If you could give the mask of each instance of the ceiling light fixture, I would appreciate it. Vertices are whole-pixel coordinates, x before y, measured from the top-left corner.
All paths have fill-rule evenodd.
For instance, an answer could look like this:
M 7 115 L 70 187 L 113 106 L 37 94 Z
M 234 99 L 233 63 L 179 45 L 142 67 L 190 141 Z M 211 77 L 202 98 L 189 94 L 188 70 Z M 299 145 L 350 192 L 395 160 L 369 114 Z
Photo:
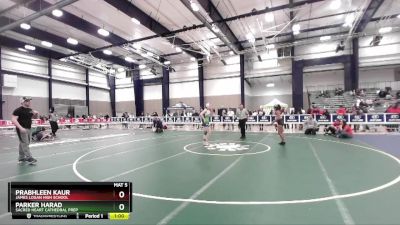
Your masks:
M 295 32 L 296 31 L 300 31 L 300 27 L 301 29 L 300 24 L 294 24 L 292 27 L 292 31 Z
M 176 52 L 182 52 L 182 49 L 179 47 L 177 47 L 175 48 Z
M 31 27 L 29 24 L 25 23 L 21 23 L 20 26 L 22 29 L 29 30 Z
M 25 45 L 24 47 L 25 49 L 34 51 L 36 48 L 35 46 L 29 45 Z
M 233 51 L 229 51 L 229 55 L 234 55 L 234 52 Z
M 321 41 L 326 41 L 331 39 L 331 36 L 323 36 L 321 37 L 320 38 Z
M 273 83 L 268 83 L 267 82 L 266 87 L 274 87 L 276 85 Z
M 110 32 L 102 28 L 100 28 L 99 30 L 98 28 L 98 33 L 103 36 L 109 36 L 110 33 L 108 33 Z
M 44 46 L 51 48 L 53 45 L 51 42 L 45 41 L 43 41 L 40 43 Z
M 134 62 L 135 60 L 130 57 L 126 56 L 128 57 L 125 57 L 125 61 L 130 62 Z
M 145 64 L 141 64 L 140 66 L 139 64 L 139 69 L 143 69 L 147 67 L 146 66 Z
M 190 5 L 193 11 L 197 12 L 198 10 L 199 12 L 199 7 L 198 6 L 195 2 L 191 1 L 190 0 Z
M 171 62 L 170 61 L 166 61 L 165 60 L 164 65 L 170 65 Z
M 255 42 L 255 38 L 253 34 L 252 33 L 248 33 L 247 35 L 246 33 L 246 38 L 250 43 L 254 43 Z
M 52 12 L 52 15 L 56 17 L 60 17 L 64 14 L 63 13 L 62 11 L 58 9 L 54 9 Z
M 265 21 L 270 23 L 271 22 L 275 21 L 274 20 L 274 16 L 272 12 L 268 12 L 270 13 L 266 13 L 265 16 Z
M 379 33 L 382 34 L 388 33 L 392 31 L 392 27 L 383 27 L 379 29 Z
M 355 19 L 353 14 L 350 14 L 346 16 L 344 25 L 342 26 L 347 27 L 351 27 L 354 21 L 354 19 Z
M 212 24 L 212 30 L 217 33 L 221 31 L 220 30 L 215 24 Z
M 330 7 L 332 10 L 336 10 L 340 8 L 341 4 L 341 0 L 334 0 L 330 3 Z
M 67 42 L 73 45 L 77 45 L 78 43 L 79 42 L 75 39 L 70 37 L 67 39 Z
M 18 48 L 18 50 L 23 52 L 27 52 L 27 50 L 23 48 Z
M 112 51 L 107 49 L 106 49 L 102 51 L 104 52 L 103 53 L 107 55 L 112 55 Z
M 138 25 L 142 24 L 141 23 L 140 21 L 133 17 L 131 19 L 132 22 Z
M 133 46 L 133 48 L 137 49 L 137 50 L 141 48 L 141 45 L 139 43 L 135 43 L 131 46 Z
M 191 57 L 190 60 L 194 62 L 195 60 L 196 62 L 196 58 L 195 57 Z

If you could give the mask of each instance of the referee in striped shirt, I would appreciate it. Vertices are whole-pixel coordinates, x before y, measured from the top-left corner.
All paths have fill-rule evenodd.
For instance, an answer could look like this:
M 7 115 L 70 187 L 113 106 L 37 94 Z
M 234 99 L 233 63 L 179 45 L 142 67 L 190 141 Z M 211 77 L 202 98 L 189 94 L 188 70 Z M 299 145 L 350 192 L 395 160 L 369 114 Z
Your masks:
M 241 130 L 241 139 L 247 138 L 246 137 L 245 132 L 247 119 L 249 114 L 246 108 L 245 109 L 242 103 L 239 107 L 237 114 L 237 116 L 239 119 L 239 127 Z

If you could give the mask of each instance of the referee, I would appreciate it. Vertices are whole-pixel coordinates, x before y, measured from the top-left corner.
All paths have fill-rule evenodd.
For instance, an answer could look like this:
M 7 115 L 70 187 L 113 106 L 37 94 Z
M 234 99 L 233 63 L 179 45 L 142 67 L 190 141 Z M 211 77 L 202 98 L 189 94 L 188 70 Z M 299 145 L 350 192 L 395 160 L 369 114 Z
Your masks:
M 244 108 L 243 104 L 240 104 L 237 114 L 237 116 L 239 119 L 239 127 L 241 130 L 241 139 L 247 138 L 246 137 L 245 132 L 247 119 L 249 114 L 246 108 Z

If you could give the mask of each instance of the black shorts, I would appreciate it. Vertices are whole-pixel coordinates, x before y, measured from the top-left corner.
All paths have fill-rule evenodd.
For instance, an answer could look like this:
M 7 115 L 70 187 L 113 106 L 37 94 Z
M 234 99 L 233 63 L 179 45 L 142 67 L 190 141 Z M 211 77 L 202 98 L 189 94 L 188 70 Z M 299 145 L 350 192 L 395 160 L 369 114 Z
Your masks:
M 284 121 L 282 117 L 281 119 L 276 120 L 277 124 L 283 126 L 284 125 Z

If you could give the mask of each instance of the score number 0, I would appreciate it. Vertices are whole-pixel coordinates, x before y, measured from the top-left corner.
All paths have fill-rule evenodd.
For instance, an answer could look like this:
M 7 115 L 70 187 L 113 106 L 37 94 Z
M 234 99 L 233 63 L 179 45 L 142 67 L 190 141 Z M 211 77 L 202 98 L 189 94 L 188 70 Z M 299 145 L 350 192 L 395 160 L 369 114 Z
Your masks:
M 118 195 L 119 197 L 119 198 L 123 199 L 125 196 L 125 192 L 124 191 L 120 191 Z M 122 203 L 120 204 L 119 205 L 119 210 L 122 211 L 125 209 L 125 205 Z

